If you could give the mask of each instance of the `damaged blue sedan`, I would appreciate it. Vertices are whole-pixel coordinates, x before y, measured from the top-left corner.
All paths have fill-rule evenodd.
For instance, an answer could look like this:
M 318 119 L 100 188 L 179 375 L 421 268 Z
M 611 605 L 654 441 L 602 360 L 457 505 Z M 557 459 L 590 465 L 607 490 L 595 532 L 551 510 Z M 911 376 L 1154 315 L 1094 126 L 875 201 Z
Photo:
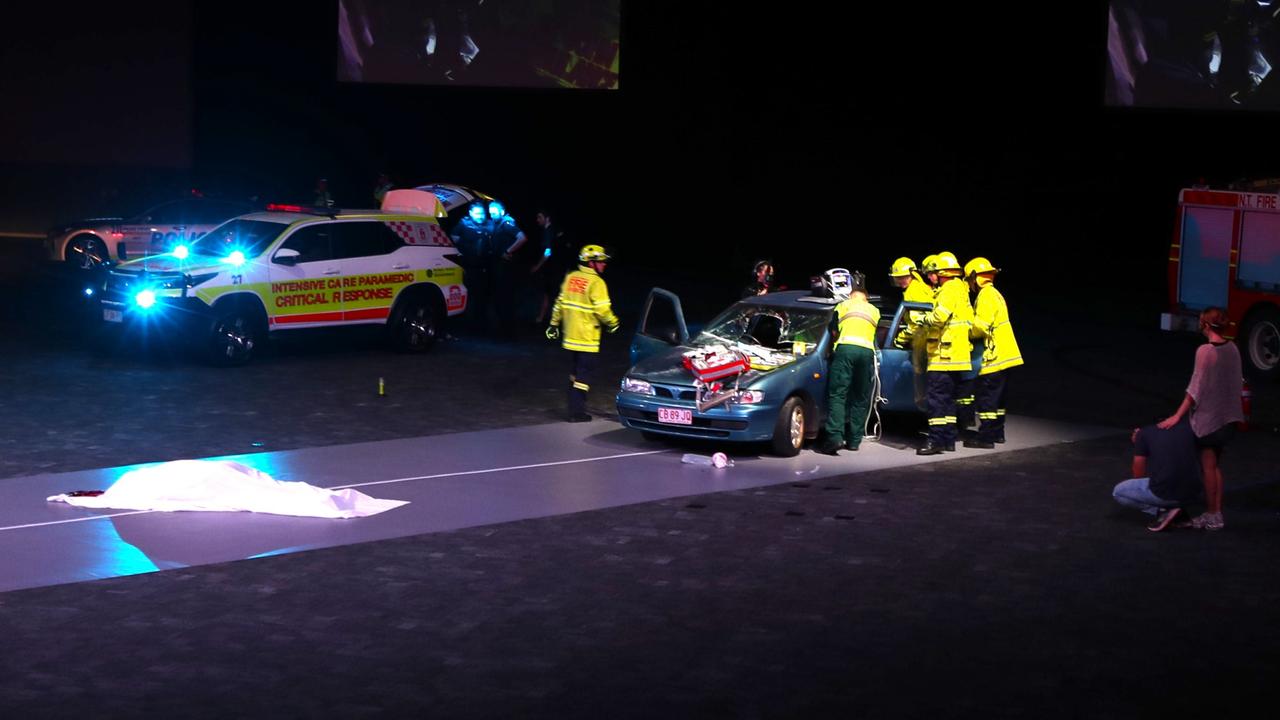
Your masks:
M 750 297 L 735 303 L 691 337 L 678 296 L 656 287 L 647 298 L 630 350 L 633 367 L 624 375 L 616 401 L 620 422 L 651 437 L 672 436 L 747 442 L 766 442 L 777 455 L 795 456 L 806 440 L 816 438 L 826 417 L 827 372 L 834 341 L 830 329 L 836 301 L 799 290 Z M 911 310 L 930 310 L 930 305 L 905 302 L 887 310 L 875 295 L 870 300 L 883 311 L 876 338 L 879 411 L 917 413 L 923 409 L 910 349 L 897 348 L 893 342 Z

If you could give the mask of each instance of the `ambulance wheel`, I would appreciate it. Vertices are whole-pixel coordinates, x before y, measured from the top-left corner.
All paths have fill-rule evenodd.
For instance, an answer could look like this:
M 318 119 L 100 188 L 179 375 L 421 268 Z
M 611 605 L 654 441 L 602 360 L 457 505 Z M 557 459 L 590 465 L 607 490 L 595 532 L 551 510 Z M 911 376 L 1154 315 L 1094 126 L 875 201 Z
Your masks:
M 416 353 L 425 352 L 433 346 L 442 331 L 443 315 L 438 302 L 434 302 L 426 293 L 417 293 L 402 300 L 392 317 L 390 325 L 391 339 L 395 348 L 401 352 Z
M 800 397 L 791 397 L 783 404 L 776 422 L 773 437 L 770 444 L 772 453 L 785 457 L 797 456 L 804 442 L 807 421 L 805 404 Z
M 64 258 L 67 265 L 77 270 L 85 271 L 94 269 L 109 259 L 106 245 L 98 238 L 89 234 L 83 234 L 72 238 L 65 248 Z
M 1262 307 L 1249 314 L 1244 323 L 1240 336 L 1243 359 L 1247 367 L 1255 377 L 1265 380 L 1275 380 L 1280 378 L 1280 311 L 1271 307 Z
M 225 367 L 246 365 L 255 355 L 262 336 L 260 315 L 244 307 L 232 307 L 219 313 L 212 324 L 208 347 L 210 360 L 213 364 Z

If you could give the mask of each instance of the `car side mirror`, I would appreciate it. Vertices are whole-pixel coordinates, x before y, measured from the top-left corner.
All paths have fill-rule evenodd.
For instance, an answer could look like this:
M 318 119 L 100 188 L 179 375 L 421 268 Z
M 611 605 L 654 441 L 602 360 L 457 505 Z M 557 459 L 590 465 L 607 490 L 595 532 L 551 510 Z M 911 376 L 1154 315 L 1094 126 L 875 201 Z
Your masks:
M 272 263 L 288 266 L 295 266 L 299 261 L 300 255 L 299 251 L 293 249 L 283 248 L 276 252 L 272 259 Z

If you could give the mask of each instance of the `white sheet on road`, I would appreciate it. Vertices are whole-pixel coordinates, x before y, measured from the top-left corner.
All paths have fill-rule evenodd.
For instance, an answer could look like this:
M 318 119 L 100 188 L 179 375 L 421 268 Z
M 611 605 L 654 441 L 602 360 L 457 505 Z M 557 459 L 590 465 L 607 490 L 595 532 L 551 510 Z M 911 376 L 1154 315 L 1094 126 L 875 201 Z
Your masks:
M 72 496 L 65 493 L 48 497 L 48 501 L 64 502 L 78 507 L 165 511 L 208 511 L 231 512 L 243 511 L 305 517 L 338 518 L 365 517 L 406 505 L 407 501 L 377 499 L 352 489 L 332 491 L 302 482 L 282 482 L 252 467 L 230 460 L 180 460 L 133 470 L 124 474 L 108 489 L 98 496 Z

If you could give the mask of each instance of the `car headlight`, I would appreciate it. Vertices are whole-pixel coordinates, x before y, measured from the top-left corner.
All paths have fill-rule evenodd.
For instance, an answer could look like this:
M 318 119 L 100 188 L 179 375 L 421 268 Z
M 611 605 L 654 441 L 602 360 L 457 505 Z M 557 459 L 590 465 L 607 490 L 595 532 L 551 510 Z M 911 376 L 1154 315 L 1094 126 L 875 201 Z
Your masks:
M 761 390 L 746 390 L 739 392 L 736 398 L 737 402 L 741 404 L 756 404 L 764 401 L 764 392 Z
M 640 380 L 628 377 L 623 377 L 621 384 L 621 388 L 623 392 L 628 392 L 647 395 L 653 395 L 655 394 L 651 384 L 645 381 Z

